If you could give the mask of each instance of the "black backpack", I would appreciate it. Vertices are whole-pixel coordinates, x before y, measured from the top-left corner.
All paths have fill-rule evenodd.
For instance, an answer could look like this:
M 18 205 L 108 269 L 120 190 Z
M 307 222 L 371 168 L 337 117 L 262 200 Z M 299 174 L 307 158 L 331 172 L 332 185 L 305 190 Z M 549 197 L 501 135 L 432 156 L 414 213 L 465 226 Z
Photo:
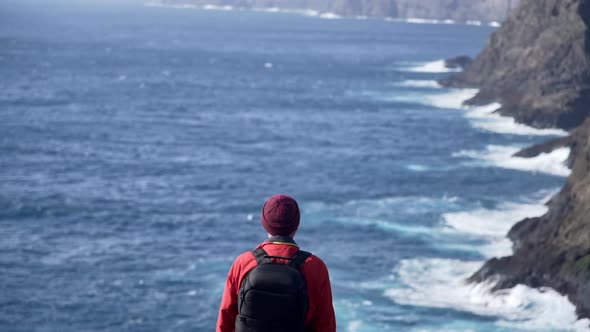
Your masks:
M 268 254 L 261 248 L 253 251 L 258 265 L 248 273 L 242 282 L 240 289 L 238 301 L 238 315 L 235 320 L 236 332 L 300 332 L 305 331 L 305 322 L 308 306 L 308 300 L 306 280 L 300 270 L 302 265 L 312 253 L 299 250 L 293 257 L 286 257 L 268 256 Z M 291 260 L 288 264 L 272 262 L 272 258 Z

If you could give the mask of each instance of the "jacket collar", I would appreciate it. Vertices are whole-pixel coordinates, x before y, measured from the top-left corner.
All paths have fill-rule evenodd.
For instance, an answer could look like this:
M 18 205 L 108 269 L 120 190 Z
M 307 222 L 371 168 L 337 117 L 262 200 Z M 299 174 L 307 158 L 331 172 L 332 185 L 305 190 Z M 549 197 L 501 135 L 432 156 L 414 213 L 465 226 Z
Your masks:
M 283 244 L 295 246 L 298 246 L 296 242 L 294 241 L 292 237 L 288 236 L 286 236 L 277 235 L 269 238 L 265 241 L 266 243 L 279 244 Z

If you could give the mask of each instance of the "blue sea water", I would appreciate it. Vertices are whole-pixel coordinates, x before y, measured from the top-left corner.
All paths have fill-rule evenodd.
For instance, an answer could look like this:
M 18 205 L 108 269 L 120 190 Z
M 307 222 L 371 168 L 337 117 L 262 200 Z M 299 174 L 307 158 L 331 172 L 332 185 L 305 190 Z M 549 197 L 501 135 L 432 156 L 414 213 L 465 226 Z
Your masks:
M 545 173 L 548 163 L 530 166 L 523 160 L 511 160 L 506 151 L 548 139 L 542 135 L 500 134 L 477 127 L 457 105 L 467 92 L 438 88 L 431 82 L 449 74 L 432 69 L 433 61 L 463 54 L 475 56 L 494 28 L 462 25 L 411 24 L 378 20 L 326 20 L 295 15 L 232 11 L 209 11 L 137 6 L 36 6 L 32 3 L 1 5 L 0 36 L 0 331 L 213 331 L 227 270 L 236 256 L 265 240 L 258 214 L 265 199 L 276 192 L 296 196 L 302 208 L 302 224 L 296 239 L 302 247 L 320 256 L 330 269 L 339 331 L 570 331 L 575 320 L 567 301 L 550 292 L 541 293 L 522 287 L 501 295 L 489 295 L 486 290 L 461 283 L 486 259 L 506 250 L 504 234 L 519 219 L 544 212 L 543 200 L 565 183 L 564 177 Z

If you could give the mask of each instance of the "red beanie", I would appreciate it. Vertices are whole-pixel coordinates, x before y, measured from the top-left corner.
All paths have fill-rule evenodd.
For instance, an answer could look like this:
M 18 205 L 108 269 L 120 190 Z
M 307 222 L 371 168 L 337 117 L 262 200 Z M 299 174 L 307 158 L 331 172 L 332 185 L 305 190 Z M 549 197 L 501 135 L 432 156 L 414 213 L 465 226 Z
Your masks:
M 292 197 L 285 195 L 274 195 L 267 200 L 264 205 L 262 210 L 261 223 L 267 232 L 272 235 L 289 235 L 298 229 L 300 218 L 300 212 L 297 202 Z

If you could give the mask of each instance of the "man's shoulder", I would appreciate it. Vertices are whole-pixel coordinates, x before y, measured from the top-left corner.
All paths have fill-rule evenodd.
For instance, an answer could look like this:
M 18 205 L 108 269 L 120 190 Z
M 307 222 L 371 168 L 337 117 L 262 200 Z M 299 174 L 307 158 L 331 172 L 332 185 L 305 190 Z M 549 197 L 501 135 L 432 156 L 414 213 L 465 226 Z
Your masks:
M 304 264 L 302 268 L 302 272 L 310 272 L 314 273 L 327 274 L 327 267 L 326 265 L 320 257 L 312 253 L 307 259 Z
M 234 265 L 239 265 L 244 266 L 256 261 L 256 260 L 252 252 L 253 251 L 245 251 L 236 258 L 234 262 Z
M 310 255 L 305 261 L 301 269 L 307 270 L 311 270 L 319 272 L 327 271 L 327 267 L 323 260 L 318 256 L 309 251 Z M 237 257 L 234 262 L 234 267 L 243 268 L 253 267 L 257 264 L 256 259 L 252 250 L 244 252 Z

